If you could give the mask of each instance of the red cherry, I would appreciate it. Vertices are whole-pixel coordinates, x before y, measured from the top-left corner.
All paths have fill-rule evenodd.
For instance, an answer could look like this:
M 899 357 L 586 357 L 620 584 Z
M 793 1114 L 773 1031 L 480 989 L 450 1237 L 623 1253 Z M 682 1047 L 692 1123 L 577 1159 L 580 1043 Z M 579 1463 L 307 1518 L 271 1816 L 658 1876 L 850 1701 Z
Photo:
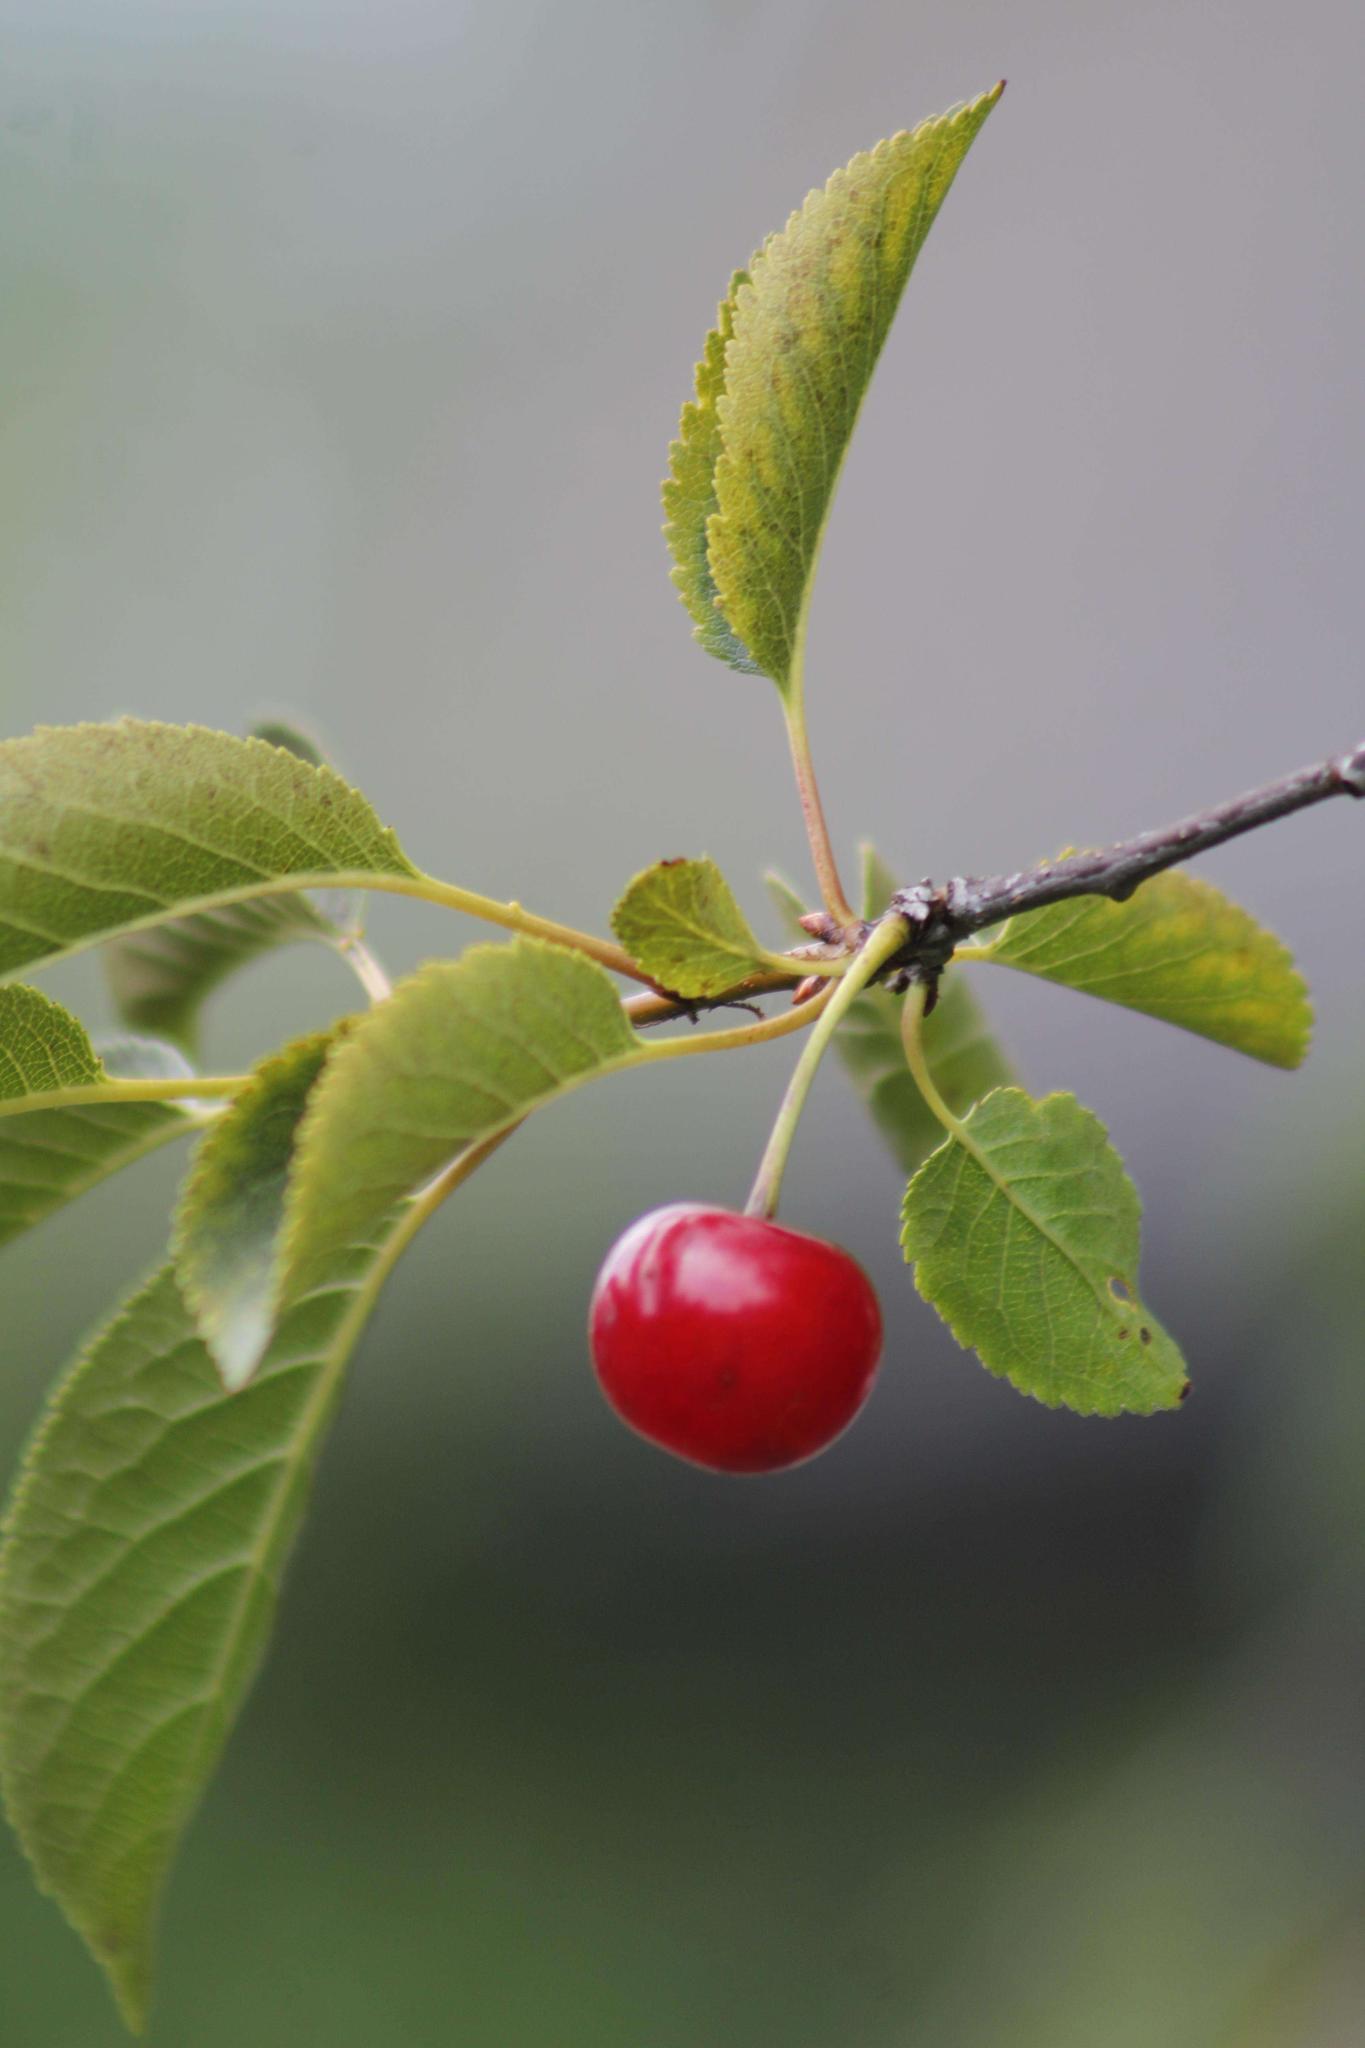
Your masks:
M 609 1251 L 593 1292 L 589 1324 L 592 1357 L 605 1397 L 626 1422 L 655 1443 L 710 1469 L 738 1474 L 774 1470 L 811 1458 L 842 1431 L 868 1397 L 879 1360 L 883 1332 L 877 1298 L 865 1273 L 845 1251 L 829 1243 L 766 1220 L 696 1204 L 676 1204 L 647 1214 L 632 1225 Z

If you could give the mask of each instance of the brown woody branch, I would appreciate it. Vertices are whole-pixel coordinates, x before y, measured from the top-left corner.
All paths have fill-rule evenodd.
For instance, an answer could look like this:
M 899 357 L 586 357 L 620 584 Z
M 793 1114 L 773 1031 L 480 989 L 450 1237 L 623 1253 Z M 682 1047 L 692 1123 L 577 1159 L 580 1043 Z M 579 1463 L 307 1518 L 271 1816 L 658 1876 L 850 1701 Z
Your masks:
M 718 1008 L 750 1005 L 762 996 L 793 989 L 809 971 L 794 953 L 792 972 L 771 971 L 753 976 L 715 997 L 687 997 L 666 991 L 643 993 L 624 999 L 623 1007 L 631 1021 L 637 1028 L 685 1017 L 695 1021 L 705 1012 Z
M 894 972 L 936 976 L 958 945 L 980 930 L 1061 901 L 1094 894 L 1125 902 L 1144 881 L 1214 846 L 1339 794 L 1365 799 L 1365 745 L 1364 741 L 1352 751 L 1303 770 L 1162 829 L 1150 831 L 1102 851 L 1078 853 L 1016 873 L 985 878 L 957 878 L 938 888 L 929 881 L 894 895 L 890 907 L 911 921 L 911 939 L 890 966 Z
M 1365 799 L 1365 744 L 1185 819 L 1097 852 L 1077 853 L 1027 870 L 984 878 L 959 877 L 939 886 L 928 880 L 894 895 L 887 910 L 910 921 L 910 938 L 885 971 L 888 978 L 935 981 L 957 947 L 980 930 L 1061 901 L 1094 894 L 1125 902 L 1144 881 L 1223 842 L 1340 794 Z M 758 974 L 713 998 L 690 999 L 667 992 L 630 997 L 624 1006 L 637 1027 L 754 1000 L 759 996 L 799 987 L 809 974 L 809 959 L 857 951 L 871 927 L 865 923 L 841 930 L 828 921 L 822 931 L 824 943 L 793 951 L 791 971 Z

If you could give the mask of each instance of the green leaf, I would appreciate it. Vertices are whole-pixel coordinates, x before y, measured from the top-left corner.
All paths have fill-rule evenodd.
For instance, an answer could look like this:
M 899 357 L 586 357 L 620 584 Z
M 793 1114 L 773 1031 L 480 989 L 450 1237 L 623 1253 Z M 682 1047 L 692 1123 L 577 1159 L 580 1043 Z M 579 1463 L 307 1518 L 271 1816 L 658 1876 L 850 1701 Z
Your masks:
M 466 1145 L 511 1127 L 529 1112 L 593 1078 L 647 1058 L 607 975 L 589 959 L 540 941 L 520 938 L 507 945 L 476 945 L 455 962 L 433 962 L 396 988 L 391 998 L 357 1019 L 329 1062 L 302 1124 L 286 1214 L 281 1302 L 295 1301 L 318 1283 L 338 1245 L 365 1231 L 400 1198 L 420 1186 Z
M 240 968 L 279 945 L 305 940 L 322 942 L 344 952 L 363 928 L 362 899 L 354 893 L 333 892 L 323 904 L 293 892 L 228 906 L 139 931 L 111 942 L 103 955 L 111 992 L 123 1021 L 134 1030 L 152 1033 L 192 1052 L 196 1051 L 200 1011 L 214 990 Z M 313 766 L 327 765 L 315 742 L 287 724 L 272 722 L 254 726 L 251 737 L 280 748 Z
M 618 939 L 646 973 L 668 990 L 683 996 L 706 997 L 721 994 L 754 973 L 788 964 L 760 946 L 714 860 L 665 860 L 634 878 L 613 911 L 612 926 Z
M 900 886 L 892 872 L 871 842 L 865 841 L 860 844 L 860 870 L 861 916 L 869 921 L 885 913 L 892 897 Z
M 251 1080 L 205 1138 L 179 1203 L 173 1243 L 174 1259 L 182 1290 L 229 1391 L 247 1384 L 269 1345 L 273 1327 L 277 1245 L 298 1124 L 339 1033 L 330 1031 L 300 1040 L 260 1064 Z
M 1174 870 L 1146 882 L 1122 905 L 1102 898 L 1077 898 L 1011 920 L 981 953 L 985 957 L 1163 1019 L 1278 1067 L 1294 1068 L 1303 1061 L 1311 1031 L 1312 1011 L 1307 989 L 1283 943 L 1210 883 Z
M 315 738 L 284 719 L 268 719 L 256 722 L 250 729 L 250 736 L 276 747 L 315 767 L 329 766 L 325 754 Z
M 365 919 L 364 899 L 357 891 L 327 891 L 313 906 L 326 928 L 327 938 L 344 949 L 346 942 L 363 934 Z M 249 736 L 282 750 L 311 766 L 332 769 L 331 765 L 315 738 L 280 718 L 257 721 L 251 728 Z
M 368 803 L 331 770 L 310 764 L 273 745 L 196 728 L 124 720 L 115 724 L 40 729 L 29 737 L 0 743 L 0 977 L 40 960 L 54 960 L 121 933 L 280 891 L 289 877 L 308 887 L 355 886 L 370 878 L 416 876 L 391 833 L 380 825 Z
M 142 1040 L 121 1040 L 97 1053 L 79 1021 L 37 990 L 22 986 L 0 987 L 0 1164 L 0 1244 L 4 1244 L 107 1177 L 170 1140 L 198 1128 L 213 1112 L 185 1103 L 93 1103 L 44 1106 L 44 1100 L 60 1090 L 94 1086 L 112 1078 L 189 1078 L 191 1070 L 172 1048 Z
M 1003 87 L 999 87 L 855 158 L 764 244 L 726 302 L 698 373 L 696 403 L 688 409 L 673 457 L 672 494 L 666 501 L 681 591 L 709 650 L 741 667 L 757 667 L 793 698 L 800 693 L 801 654 L 811 581 L 837 479 L 865 392 L 909 273 L 959 166 Z M 725 634 L 709 625 L 708 608 L 720 608 Z M 702 562 L 698 530 L 705 519 L 707 547 Z
M 209 995 L 238 969 L 279 945 L 301 940 L 332 942 L 336 931 L 305 897 L 292 894 L 231 905 L 120 937 L 108 950 L 106 965 L 110 989 L 122 1019 L 135 1030 L 149 1031 L 188 1048 L 196 1047 L 200 1012 Z
M 904 1200 L 902 1244 L 921 1294 L 935 1306 L 961 1345 L 975 1349 L 987 1367 L 1048 1406 L 1065 1405 L 1082 1414 L 1149 1413 L 1178 1404 L 1189 1390 L 1185 1366 L 1177 1346 L 1138 1297 L 1139 1214 L 1139 1198 L 1099 1120 L 1068 1094 L 1053 1094 L 1037 1102 L 1011 1087 L 988 1095 L 910 1181 Z
M 810 936 L 800 921 L 810 908 L 801 894 L 783 875 L 774 870 L 767 870 L 764 876 L 765 885 L 780 919 L 791 936 L 798 942 L 806 942 Z
M 131 1302 L 60 1385 L 31 1449 L 7 1517 L 0 1561 L 0 1769 L 8 1811 L 43 1889 L 54 1896 L 106 1971 L 130 2027 L 142 2029 L 150 1995 L 153 1917 L 168 1866 L 226 1740 L 269 1634 L 283 1568 L 305 1508 L 312 1472 L 350 1354 L 383 1281 L 409 1236 L 410 1210 L 335 1257 L 320 1287 L 286 1317 L 256 1380 L 240 1394 L 225 1393 L 168 1266 Z
M 694 621 L 695 635 L 708 652 L 743 673 L 758 673 L 755 662 L 729 628 L 719 608 L 707 550 L 707 524 L 716 507 L 714 472 L 721 445 L 716 402 L 724 388 L 725 350 L 731 336 L 736 292 L 749 281 L 747 272 L 738 271 L 718 311 L 717 327 L 708 335 L 695 374 L 696 398 L 683 407 L 679 438 L 670 446 L 670 472 L 661 494 L 666 515 L 665 536 L 675 563 L 671 578 Z
M 901 1032 L 903 998 L 879 988 L 865 992 L 851 1008 L 834 1041 L 840 1057 L 902 1171 L 912 1173 L 940 1142 L 943 1129 L 928 1107 L 907 1066 Z M 963 1116 L 982 1096 L 1014 1079 L 1010 1065 L 993 1036 L 961 972 L 950 966 L 943 975 L 937 1006 L 921 1027 L 924 1052 L 935 1083 L 953 1113 Z

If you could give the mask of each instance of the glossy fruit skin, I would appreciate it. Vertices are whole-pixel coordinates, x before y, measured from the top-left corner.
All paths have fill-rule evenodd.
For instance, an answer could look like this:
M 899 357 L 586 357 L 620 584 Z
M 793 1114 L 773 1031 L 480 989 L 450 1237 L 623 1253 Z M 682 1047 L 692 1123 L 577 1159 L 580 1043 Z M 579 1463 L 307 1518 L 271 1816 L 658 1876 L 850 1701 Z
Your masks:
M 651 1212 L 634 1223 L 608 1252 L 593 1292 L 588 1326 L 593 1361 L 604 1395 L 623 1420 L 651 1441 L 710 1470 L 735 1474 L 773 1471 L 804 1461 L 825 1448 L 849 1423 L 871 1391 L 881 1353 L 882 1325 L 876 1294 L 861 1267 L 839 1247 L 772 1222 L 705 1205 L 680 1203 Z

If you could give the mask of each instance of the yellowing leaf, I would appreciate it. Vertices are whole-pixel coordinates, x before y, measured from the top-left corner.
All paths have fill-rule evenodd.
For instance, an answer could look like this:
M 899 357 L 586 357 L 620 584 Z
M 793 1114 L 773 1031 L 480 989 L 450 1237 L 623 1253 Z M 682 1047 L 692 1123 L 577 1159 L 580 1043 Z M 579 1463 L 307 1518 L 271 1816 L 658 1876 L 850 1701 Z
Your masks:
M 884 141 L 840 170 L 762 248 L 724 306 L 698 375 L 698 394 L 675 452 L 670 527 L 683 594 L 709 650 L 742 667 L 754 665 L 793 697 L 799 695 L 806 606 L 826 519 L 856 418 L 911 268 L 968 149 L 1003 88 L 998 85 L 975 100 Z M 701 562 L 696 527 L 713 491 L 716 504 L 706 523 L 706 563 Z M 707 629 L 707 601 L 718 604 L 727 633 Z M 703 478 L 715 458 L 709 490 Z
M 612 925 L 618 939 L 644 971 L 669 990 L 683 996 L 716 996 L 764 968 L 787 965 L 761 947 L 714 860 L 704 859 L 662 861 L 633 879 L 612 914 Z
M 1125 904 L 1098 897 L 1076 898 L 1010 920 L 992 942 L 982 948 L 982 956 L 1160 1018 L 1276 1066 L 1293 1069 L 1303 1061 L 1311 1031 L 1312 1013 L 1307 988 L 1284 944 L 1214 886 L 1182 871 L 1169 871 L 1144 883 Z M 964 949 L 959 958 L 970 959 L 974 949 Z
M 755 663 L 732 632 L 719 608 L 707 550 L 707 524 L 716 507 L 715 468 L 721 444 L 716 402 L 724 387 L 725 349 L 732 333 L 735 291 L 749 279 L 742 270 L 733 277 L 728 295 L 719 307 L 717 325 L 708 336 L 695 375 L 696 396 L 683 407 L 679 437 L 670 447 L 670 472 L 661 492 L 666 515 L 665 536 L 675 562 L 672 578 L 694 622 L 695 636 L 709 653 L 743 673 L 758 673 Z

